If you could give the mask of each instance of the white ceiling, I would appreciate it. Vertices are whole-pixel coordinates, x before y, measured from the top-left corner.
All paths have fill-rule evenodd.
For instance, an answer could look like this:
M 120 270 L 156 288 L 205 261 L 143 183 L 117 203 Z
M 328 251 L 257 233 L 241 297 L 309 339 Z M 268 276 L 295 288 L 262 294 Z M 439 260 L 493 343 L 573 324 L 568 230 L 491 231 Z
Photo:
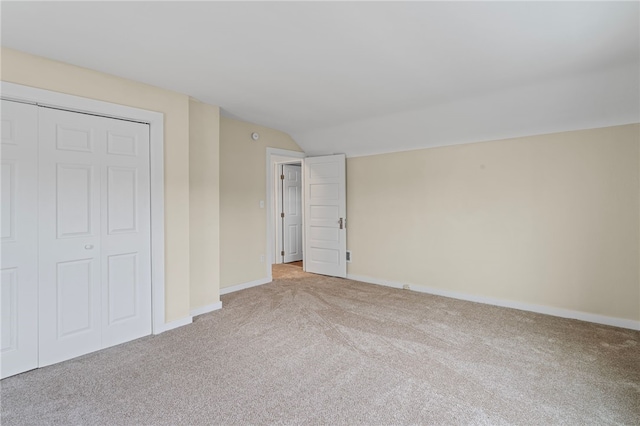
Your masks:
M 620 124 L 640 121 L 640 3 L 632 2 L 132 2 L 2 2 L 2 44 L 12 48 L 177 91 L 221 107 L 226 115 L 289 132 L 306 152 L 314 154 L 344 152 L 351 156 Z

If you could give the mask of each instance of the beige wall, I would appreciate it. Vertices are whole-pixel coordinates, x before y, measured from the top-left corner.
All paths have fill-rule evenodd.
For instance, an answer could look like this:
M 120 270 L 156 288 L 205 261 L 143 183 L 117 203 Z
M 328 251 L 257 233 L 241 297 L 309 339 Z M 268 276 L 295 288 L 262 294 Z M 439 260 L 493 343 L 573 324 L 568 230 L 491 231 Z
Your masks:
M 639 186 L 640 125 L 629 125 L 515 139 L 347 159 L 348 246 L 354 253 L 348 270 L 351 274 L 480 296 L 571 310 L 630 320 L 640 320 L 639 245 Z
M 168 322 L 188 316 L 190 307 L 189 288 L 189 102 L 188 96 L 98 72 L 30 55 L 3 47 L 1 61 L 1 80 L 9 82 L 149 110 L 164 113 L 165 157 L 165 280 L 165 317 Z
M 221 265 L 220 286 L 222 288 L 266 278 L 268 260 L 266 256 L 266 147 L 301 151 L 297 144 L 285 133 L 253 124 L 222 117 L 220 123 L 220 261 Z M 250 136 L 252 132 L 257 132 L 261 135 L 259 141 L 253 141 Z M 265 201 L 265 208 L 259 208 L 260 200 Z M 260 255 L 265 255 L 265 262 L 260 262 Z
M 219 301 L 219 162 L 220 111 L 219 107 L 208 105 L 191 99 L 189 104 L 190 138 L 189 150 L 190 164 L 190 269 L 190 309 L 206 306 Z

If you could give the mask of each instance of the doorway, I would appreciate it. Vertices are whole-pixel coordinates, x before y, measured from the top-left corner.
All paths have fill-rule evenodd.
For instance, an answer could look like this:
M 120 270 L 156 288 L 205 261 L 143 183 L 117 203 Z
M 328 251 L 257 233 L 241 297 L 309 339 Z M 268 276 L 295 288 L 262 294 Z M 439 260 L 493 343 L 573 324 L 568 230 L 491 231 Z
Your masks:
M 306 157 L 305 153 L 271 148 L 266 148 L 266 164 L 267 176 L 266 183 L 267 215 L 266 270 L 268 283 L 273 280 L 272 264 L 283 263 L 277 241 L 279 213 L 276 208 L 278 204 L 278 187 L 281 175 L 278 171 L 278 164 L 300 163 L 302 171 L 302 230 L 304 271 L 338 277 L 346 277 L 346 159 L 344 154 L 315 157 Z
M 301 152 L 272 148 L 267 148 L 266 162 L 267 172 L 267 185 L 266 189 L 267 211 L 267 227 L 266 268 L 269 281 L 273 279 L 272 269 L 272 265 L 283 263 L 282 246 L 283 248 L 283 219 L 281 213 L 283 213 L 282 206 L 282 191 L 283 179 L 281 179 L 283 167 L 286 165 L 297 165 L 300 169 L 300 200 L 302 204 L 304 193 L 302 171 L 304 167 L 304 162 L 305 154 Z M 299 233 L 304 234 L 303 207 L 301 203 L 300 208 L 300 222 Z M 301 242 L 305 237 L 301 234 Z M 302 256 L 302 244 L 300 250 Z
M 301 161 L 277 163 L 278 184 L 276 184 L 277 200 L 275 207 L 276 226 L 275 241 L 276 264 L 303 261 L 302 216 L 302 166 Z

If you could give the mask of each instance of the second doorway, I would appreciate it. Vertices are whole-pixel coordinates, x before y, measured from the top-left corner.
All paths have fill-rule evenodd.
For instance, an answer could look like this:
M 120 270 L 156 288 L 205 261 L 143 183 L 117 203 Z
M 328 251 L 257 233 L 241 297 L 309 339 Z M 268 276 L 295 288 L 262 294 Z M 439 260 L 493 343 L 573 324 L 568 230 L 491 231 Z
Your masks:
M 303 257 L 302 225 L 302 174 L 300 162 L 278 164 L 278 175 L 276 211 L 277 224 L 276 229 L 276 263 L 286 263 L 302 261 Z

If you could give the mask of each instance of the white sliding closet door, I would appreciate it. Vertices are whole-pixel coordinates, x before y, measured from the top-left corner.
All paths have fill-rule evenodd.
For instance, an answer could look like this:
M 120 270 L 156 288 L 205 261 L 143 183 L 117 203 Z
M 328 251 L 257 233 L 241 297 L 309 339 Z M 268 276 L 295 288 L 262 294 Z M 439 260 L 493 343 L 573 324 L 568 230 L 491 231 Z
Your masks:
M 150 334 L 151 329 L 150 224 L 149 186 L 149 138 L 148 125 L 46 108 L 39 108 L 39 294 L 40 298 L 39 337 L 40 366 L 47 365 Z
M 37 229 L 37 178 L 38 110 L 36 106 L 2 100 L 2 110 L 1 173 L 0 177 L 1 191 L 1 230 L 0 295 L 1 336 L 0 365 L 2 378 L 38 367 L 38 314 L 37 309 L 38 275 L 37 258 L 38 254 Z

